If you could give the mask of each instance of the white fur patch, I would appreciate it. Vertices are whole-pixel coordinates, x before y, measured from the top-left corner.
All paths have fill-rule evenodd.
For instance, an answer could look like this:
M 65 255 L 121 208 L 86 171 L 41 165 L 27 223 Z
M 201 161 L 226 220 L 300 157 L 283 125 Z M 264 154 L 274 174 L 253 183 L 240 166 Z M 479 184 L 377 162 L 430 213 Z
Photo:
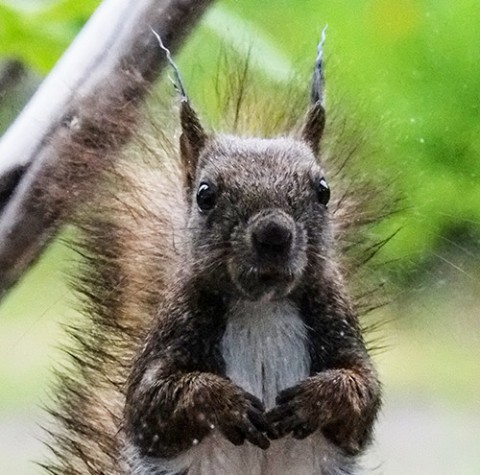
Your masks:
M 267 408 L 272 408 L 279 391 L 295 384 L 309 375 L 310 361 L 307 345 L 307 338 L 306 329 L 295 308 L 289 302 L 240 302 L 231 309 L 221 348 L 226 365 L 227 375 L 237 384 L 263 401 Z
M 225 360 L 227 375 L 237 384 L 263 401 L 268 409 L 273 407 L 278 392 L 299 382 L 309 376 L 310 363 L 306 328 L 296 308 L 289 302 L 245 302 L 234 305 L 227 317 L 227 327 L 221 343 L 222 354 Z M 301 441 L 288 437 L 273 442 L 268 450 L 264 451 L 247 442 L 239 447 L 233 445 L 215 430 L 212 435 L 175 460 L 150 459 L 141 461 L 134 456 L 134 475 L 178 475 L 188 468 L 188 475 L 350 475 L 356 472 L 351 461 L 346 458 L 318 432 Z

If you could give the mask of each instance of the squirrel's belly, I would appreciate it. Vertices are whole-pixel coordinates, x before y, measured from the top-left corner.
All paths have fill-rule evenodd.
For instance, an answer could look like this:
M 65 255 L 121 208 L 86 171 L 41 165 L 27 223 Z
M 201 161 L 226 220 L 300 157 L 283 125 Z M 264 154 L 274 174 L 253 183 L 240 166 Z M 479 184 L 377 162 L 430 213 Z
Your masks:
M 306 439 L 301 441 L 288 437 L 277 441 L 273 441 L 269 449 L 265 451 L 248 443 L 248 442 L 238 448 L 226 440 L 218 433 L 211 436 L 191 452 L 188 475 L 350 475 L 357 474 L 352 460 L 348 460 L 340 454 L 338 450 L 319 433 L 314 434 Z M 179 466 L 179 472 L 164 472 L 169 475 L 184 475 Z

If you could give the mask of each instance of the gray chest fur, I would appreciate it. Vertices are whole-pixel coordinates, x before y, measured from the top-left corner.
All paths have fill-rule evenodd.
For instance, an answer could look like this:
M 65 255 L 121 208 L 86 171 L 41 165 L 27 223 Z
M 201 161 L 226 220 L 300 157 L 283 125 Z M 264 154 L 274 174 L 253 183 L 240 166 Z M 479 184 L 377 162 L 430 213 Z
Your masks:
M 247 391 L 261 399 L 268 408 L 274 407 L 275 399 L 279 391 L 297 383 L 309 375 L 310 362 L 307 345 L 306 329 L 296 309 L 289 302 L 240 302 L 231 309 L 225 333 L 222 342 L 221 349 L 226 365 L 227 375 L 237 384 Z

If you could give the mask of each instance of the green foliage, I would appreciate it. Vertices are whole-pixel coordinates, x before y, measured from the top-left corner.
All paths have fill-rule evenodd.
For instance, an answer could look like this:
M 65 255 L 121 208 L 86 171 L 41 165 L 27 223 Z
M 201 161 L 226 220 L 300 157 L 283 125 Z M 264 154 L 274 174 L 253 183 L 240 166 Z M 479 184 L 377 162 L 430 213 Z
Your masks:
M 91 14 L 94 8 L 99 4 L 99 0 L 84 0 L 80 2 L 73 0 L 62 0 L 53 2 L 0 2 L 0 55 L 19 58 L 41 73 L 46 73 L 51 69 L 65 49 L 74 38 L 78 31 Z
M 330 104 L 342 104 L 342 112 L 356 128 L 365 127 L 367 136 L 372 136 L 371 144 L 377 151 L 365 164 L 365 173 L 394 177 L 393 185 L 403 198 L 402 207 L 406 210 L 381 228 L 386 234 L 399 227 L 401 231 L 386 250 L 387 258 L 401 258 L 406 270 L 420 265 L 427 254 L 435 252 L 442 243 L 443 236 L 455 230 L 463 230 L 464 235 L 453 237 L 459 241 L 479 239 L 477 225 L 480 221 L 480 195 L 478 183 L 480 176 L 480 132 L 478 122 L 480 103 L 480 44 L 475 33 L 480 20 L 480 11 L 473 0 L 455 1 L 455 9 L 448 0 L 435 1 L 431 0 L 395 2 L 383 0 L 323 2 L 305 0 L 294 3 L 277 0 L 268 2 L 225 0 L 206 19 L 205 23 L 210 32 L 215 32 L 225 43 L 244 44 L 237 51 L 248 51 L 252 58 L 269 77 L 281 81 L 292 69 L 303 70 L 305 61 L 312 62 L 315 45 L 325 24 L 329 25 L 326 49 L 328 65 L 327 76 Z M 189 64 L 199 57 L 198 42 L 193 41 L 187 48 Z M 200 68 L 196 65 L 195 88 L 208 88 L 207 80 L 197 81 L 207 67 Z M 229 15 L 236 20 L 236 28 L 217 25 Z M 202 41 L 209 45 L 201 50 L 211 52 L 212 38 L 204 35 Z M 267 57 L 265 43 L 278 52 Z M 208 62 L 207 53 L 200 53 L 200 61 Z M 278 72 L 278 65 L 283 63 L 284 71 Z M 392 186 L 387 178 L 385 186 Z M 247 31 L 241 39 L 241 30 Z

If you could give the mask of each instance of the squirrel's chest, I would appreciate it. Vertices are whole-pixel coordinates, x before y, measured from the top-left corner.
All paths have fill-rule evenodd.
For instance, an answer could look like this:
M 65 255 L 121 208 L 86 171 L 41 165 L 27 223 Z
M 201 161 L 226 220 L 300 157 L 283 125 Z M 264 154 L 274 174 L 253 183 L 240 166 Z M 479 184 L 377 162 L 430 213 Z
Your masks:
M 226 366 L 226 374 L 234 383 L 263 400 L 268 409 L 274 406 L 276 397 L 281 390 L 294 385 L 309 376 L 310 362 L 308 347 L 307 330 L 297 309 L 288 302 L 241 302 L 231 309 L 228 315 L 227 325 L 221 343 L 221 350 Z M 316 433 L 304 440 L 296 440 L 289 436 L 271 442 L 270 448 L 265 451 L 247 442 L 240 446 L 235 446 L 224 438 L 220 432 L 214 432 L 200 444 L 179 460 L 178 471 L 162 471 L 161 475 L 181 475 L 188 466 L 188 475 L 343 475 L 350 473 L 340 469 L 337 453 L 324 438 L 321 433 Z
M 231 308 L 227 317 L 227 326 L 221 342 L 221 350 L 226 366 L 226 375 L 244 389 L 260 398 L 268 408 L 273 406 L 279 391 L 295 384 L 309 375 L 310 361 L 307 340 L 307 330 L 297 309 L 288 301 L 272 302 L 253 302 L 243 301 Z

